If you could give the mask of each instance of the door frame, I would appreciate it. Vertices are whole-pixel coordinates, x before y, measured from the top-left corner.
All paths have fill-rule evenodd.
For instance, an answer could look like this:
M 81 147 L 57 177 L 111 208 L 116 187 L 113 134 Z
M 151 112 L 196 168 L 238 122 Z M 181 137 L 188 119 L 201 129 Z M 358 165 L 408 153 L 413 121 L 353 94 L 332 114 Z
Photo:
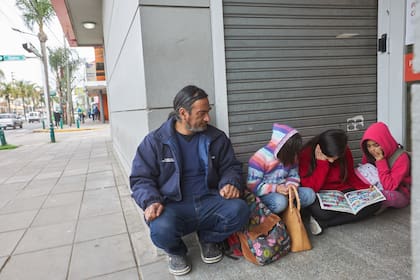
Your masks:
M 378 0 L 378 40 L 383 34 L 387 34 L 387 47 L 386 52 L 377 52 L 377 120 L 384 122 L 388 125 L 393 135 L 398 142 L 404 145 L 406 144 L 406 97 L 404 77 L 404 60 L 405 34 L 406 0 Z

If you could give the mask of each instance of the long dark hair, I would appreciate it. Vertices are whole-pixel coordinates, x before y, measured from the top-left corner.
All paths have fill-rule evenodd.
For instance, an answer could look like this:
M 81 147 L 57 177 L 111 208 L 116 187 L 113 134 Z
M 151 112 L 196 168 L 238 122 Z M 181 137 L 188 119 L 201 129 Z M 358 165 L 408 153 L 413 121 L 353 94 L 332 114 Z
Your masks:
M 347 162 L 345 156 L 345 151 L 346 153 L 348 139 L 346 134 L 344 130 L 338 129 L 331 129 L 325 131 L 317 136 L 314 137 L 305 144 L 304 148 L 310 146 L 312 151 L 311 156 L 311 160 L 310 167 L 307 174 L 304 176 L 306 177 L 310 176 L 313 172 L 316 166 L 316 162 L 315 149 L 319 143 L 322 153 L 329 157 L 338 157 L 337 161 L 340 167 L 340 175 L 342 182 L 346 181 L 348 176 L 347 171 Z
M 206 92 L 202 89 L 196 86 L 192 85 L 188 85 L 183 88 L 178 92 L 173 101 L 173 111 L 169 114 L 168 118 L 175 116 L 176 120 L 181 120 L 179 114 L 179 110 L 180 108 L 184 108 L 188 113 L 191 113 L 192 108 L 192 104 L 196 101 L 200 99 L 207 98 L 208 96 Z
M 375 159 L 370 153 L 367 147 L 367 143 L 368 139 L 366 139 L 366 140 L 362 142 L 362 150 L 365 156 L 367 161 L 370 163 L 375 165 L 376 160 Z
M 289 166 L 295 164 L 297 161 L 297 156 L 302 147 L 302 138 L 300 134 L 296 133 L 286 141 L 282 147 L 279 151 L 277 155 L 277 158 L 282 162 L 284 166 Z

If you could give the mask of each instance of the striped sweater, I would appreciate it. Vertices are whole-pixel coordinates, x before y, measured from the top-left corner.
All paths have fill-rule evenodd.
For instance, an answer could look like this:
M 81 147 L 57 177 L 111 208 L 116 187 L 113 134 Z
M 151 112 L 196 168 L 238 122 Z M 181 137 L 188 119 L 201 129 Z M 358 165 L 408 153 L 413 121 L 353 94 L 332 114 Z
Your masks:
M 272 135 L 270 142 L 265 146 L 260 149 L 249 159 L 248 170 L 247 185 L 248 189 L 258 196 L 260 196 L 274 192 L 276 192 L 277 185 L 284 184 L 293 184 L 299 187 L 300 179 L 298 172 L 298 163 L 290 166 L 284 166 L 276 156 L 288 139 L 297 133 L 298 131 L 286 125 L 274 123 Z

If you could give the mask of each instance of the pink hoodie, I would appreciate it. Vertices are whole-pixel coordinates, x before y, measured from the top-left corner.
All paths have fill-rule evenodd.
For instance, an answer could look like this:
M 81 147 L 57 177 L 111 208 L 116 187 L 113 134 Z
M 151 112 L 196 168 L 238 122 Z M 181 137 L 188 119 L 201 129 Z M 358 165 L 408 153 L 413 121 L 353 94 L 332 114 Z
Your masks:
M 364 134 L 360 143 L 363 154 L 362 163 L 370 162 L 376 166 L 378 170 L 379 179 L 385 190 L 393 191 L 397 190 L 403 192 L 409 197 L 410 193 L 411 180 L 410 169 L 410 159 L 406 152 L 401 154 L 396 160 L 391 169 L 387 161 L 398 148 L 398 144 L 392 135 L 387 125 L 382 122 L 377 122 L 368 127 Z M 366 147 L 363 143 L 368 140 L 374 141 L 380 145 L 384 152 L 384 159 L 376 161 L 371 157 L 367 156 L 369 153 Z

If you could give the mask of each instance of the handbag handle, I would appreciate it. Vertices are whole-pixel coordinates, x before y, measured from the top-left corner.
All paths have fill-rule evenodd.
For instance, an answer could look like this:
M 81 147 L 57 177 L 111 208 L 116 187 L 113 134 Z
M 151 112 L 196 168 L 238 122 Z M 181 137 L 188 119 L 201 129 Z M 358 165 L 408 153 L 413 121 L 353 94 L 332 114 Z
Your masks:
M 295 195 L 295 197 L 297 204 L 297 208 L 299 212 L 301 208 L 300 200 L 299 196 L 298 191 L 297 191 L 295 186 L 294 186 L 290 188 L 289 189 L 289 208 L 293 208 L 294 206 L 292 197 L 291 190 L 292 189 Z

